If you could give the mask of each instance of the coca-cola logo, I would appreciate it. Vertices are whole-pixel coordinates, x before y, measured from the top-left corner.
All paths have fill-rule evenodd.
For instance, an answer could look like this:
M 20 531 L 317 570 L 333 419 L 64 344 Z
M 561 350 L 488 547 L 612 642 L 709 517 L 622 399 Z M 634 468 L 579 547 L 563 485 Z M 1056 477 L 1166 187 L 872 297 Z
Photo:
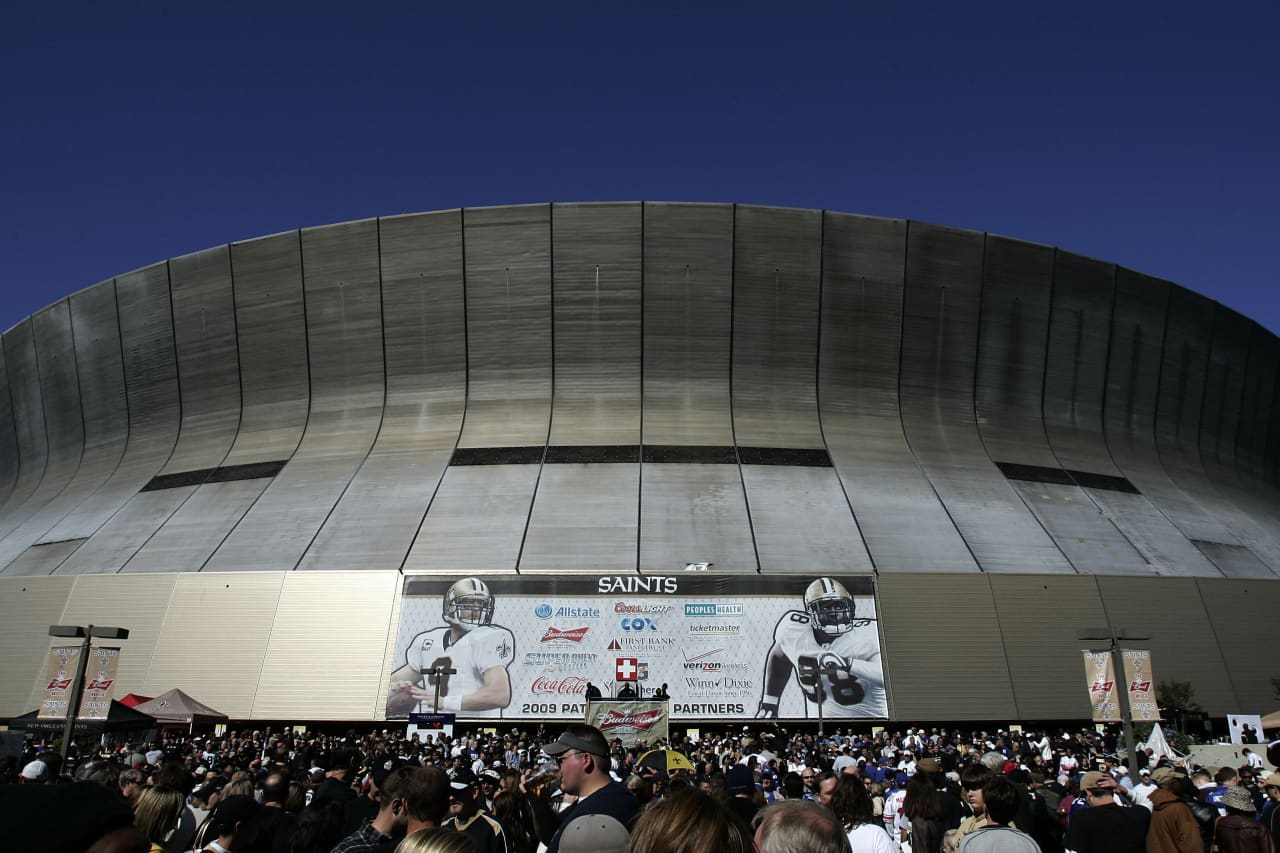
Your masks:
M 550 678 L 540 675 L 533 683 L 530 689 L 533 694 L 576 695 L 584 694 L 588 680 L 579 676 L 566 676 L 558 678 Z
M 544 643 L 560 641 L 580 644 L 583 640 L 589 631 L 589 627 L 584 627 L 567 630 L 563 630 L 553 627 L 549 627 L 541 638 L 540 642 Z
M 610 709 L 604 714 L 600 721 L 599 728 L 603 731 L 611 730 L 626 731 L 649 731 L 663 716 L 663 710 L 654 710 L 639 712 L 632 712 L 620 711 Z

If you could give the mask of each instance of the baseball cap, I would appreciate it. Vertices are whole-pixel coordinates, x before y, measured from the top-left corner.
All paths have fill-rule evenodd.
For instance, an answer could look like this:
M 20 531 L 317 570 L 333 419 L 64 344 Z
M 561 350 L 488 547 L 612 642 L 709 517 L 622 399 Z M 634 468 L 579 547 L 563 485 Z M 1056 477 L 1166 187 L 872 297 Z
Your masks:
M 626 827 L 615 818 L 605 814 L 589 814 L 571 821 L 561 834 L 559 848 L 564 853 L 624 853 L 629 840 L 629 833 Z
M 726 788 L 729 793 L 734 794 L 751 792 L 755 787 L 754 779 L 751 769 L 743 765 L 736 765 L 727 773 Z
M 218 803 L 211 816 L 211 820 L 217 831 L 224 831 L 232 828 L 238 823 L 254 818 L 261 808 L 254 798 L 246 795 L 238 795 L 225 798 Z
M 600 747 L 583 738 L 576 736 L 566 730 L 556 740 L 542 746 L 543 752 L 554 757 L 558 756 L 572 749 L 604 757 L 608 754 L 600 749 Z
M 1151 771 L 1151 777 L 1153 781 L 1159 785 L 1162 785 L 1179 774 L 1172 768 L 1167 766 L 1159 766 Z
M 941 769 L 939 764 L 934 758 L 924 758 L 917 762 L 916 767 L 917 772 L 932 773 L 938 773 Z
M 1260 780 L 1261 784 L 1265 786 L 1275 786 L 1280 787 L 1280 772 L 1271 772 Z
M 451 780 L 451 788 L 455 790 L 463 790 L 477 785 L 478 781 L 475 775 L 470 769 L 463 767 L 456 770 L 453 774 Z
M 43 782 L 47 780 L 48 776 L 48 765 L 44 762 L 40 760 L 33 760 L 24 766 L 21 772 L 21 777 L 25 780 L 37 782 Z
M 1114 779 L 1108 774 L 1097 771 L 1092 771 L 1083 775 L 1080 788 L 1084 790 L 1109 787 L 1114 787 L 1102 784 L 1104 780 L 1114 782 Z

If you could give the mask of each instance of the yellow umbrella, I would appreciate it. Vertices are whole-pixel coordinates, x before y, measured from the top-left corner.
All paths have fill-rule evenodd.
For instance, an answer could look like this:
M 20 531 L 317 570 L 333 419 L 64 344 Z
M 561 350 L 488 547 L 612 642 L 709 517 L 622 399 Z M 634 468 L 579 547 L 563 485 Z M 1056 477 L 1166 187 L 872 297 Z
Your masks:
M 683 770 L 691 772 L 695 770 L 694 766 L 685 755 L 673 750 L 663 749 L 653 749 L 641 755 L 636 764 L 637 767 L 644 767 L 668 771 Z

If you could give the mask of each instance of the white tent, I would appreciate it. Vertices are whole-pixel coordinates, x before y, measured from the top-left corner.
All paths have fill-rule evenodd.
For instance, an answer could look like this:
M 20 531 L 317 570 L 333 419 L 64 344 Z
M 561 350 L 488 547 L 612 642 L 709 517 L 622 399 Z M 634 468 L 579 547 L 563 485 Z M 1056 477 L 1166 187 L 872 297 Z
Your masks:
M 1139 749 L 1152 748 L 1151 761 L 1157 761 L 1164 756 L 1174 760 L 1183 757 L 1170 746 L 1164 735 L 1160 723 L 1155 723 L 1149 737 L 1145 742 L 1138 744 Z

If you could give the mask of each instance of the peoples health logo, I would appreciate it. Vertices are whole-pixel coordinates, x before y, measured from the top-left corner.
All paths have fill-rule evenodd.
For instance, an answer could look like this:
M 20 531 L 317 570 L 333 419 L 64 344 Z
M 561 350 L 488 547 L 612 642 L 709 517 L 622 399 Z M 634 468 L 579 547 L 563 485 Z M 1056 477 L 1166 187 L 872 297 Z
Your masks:
M 691 603 L 685 603 L 684 608 L 685 617 L 706 618 L 744 616 L 744 608 L 742 604 Z

